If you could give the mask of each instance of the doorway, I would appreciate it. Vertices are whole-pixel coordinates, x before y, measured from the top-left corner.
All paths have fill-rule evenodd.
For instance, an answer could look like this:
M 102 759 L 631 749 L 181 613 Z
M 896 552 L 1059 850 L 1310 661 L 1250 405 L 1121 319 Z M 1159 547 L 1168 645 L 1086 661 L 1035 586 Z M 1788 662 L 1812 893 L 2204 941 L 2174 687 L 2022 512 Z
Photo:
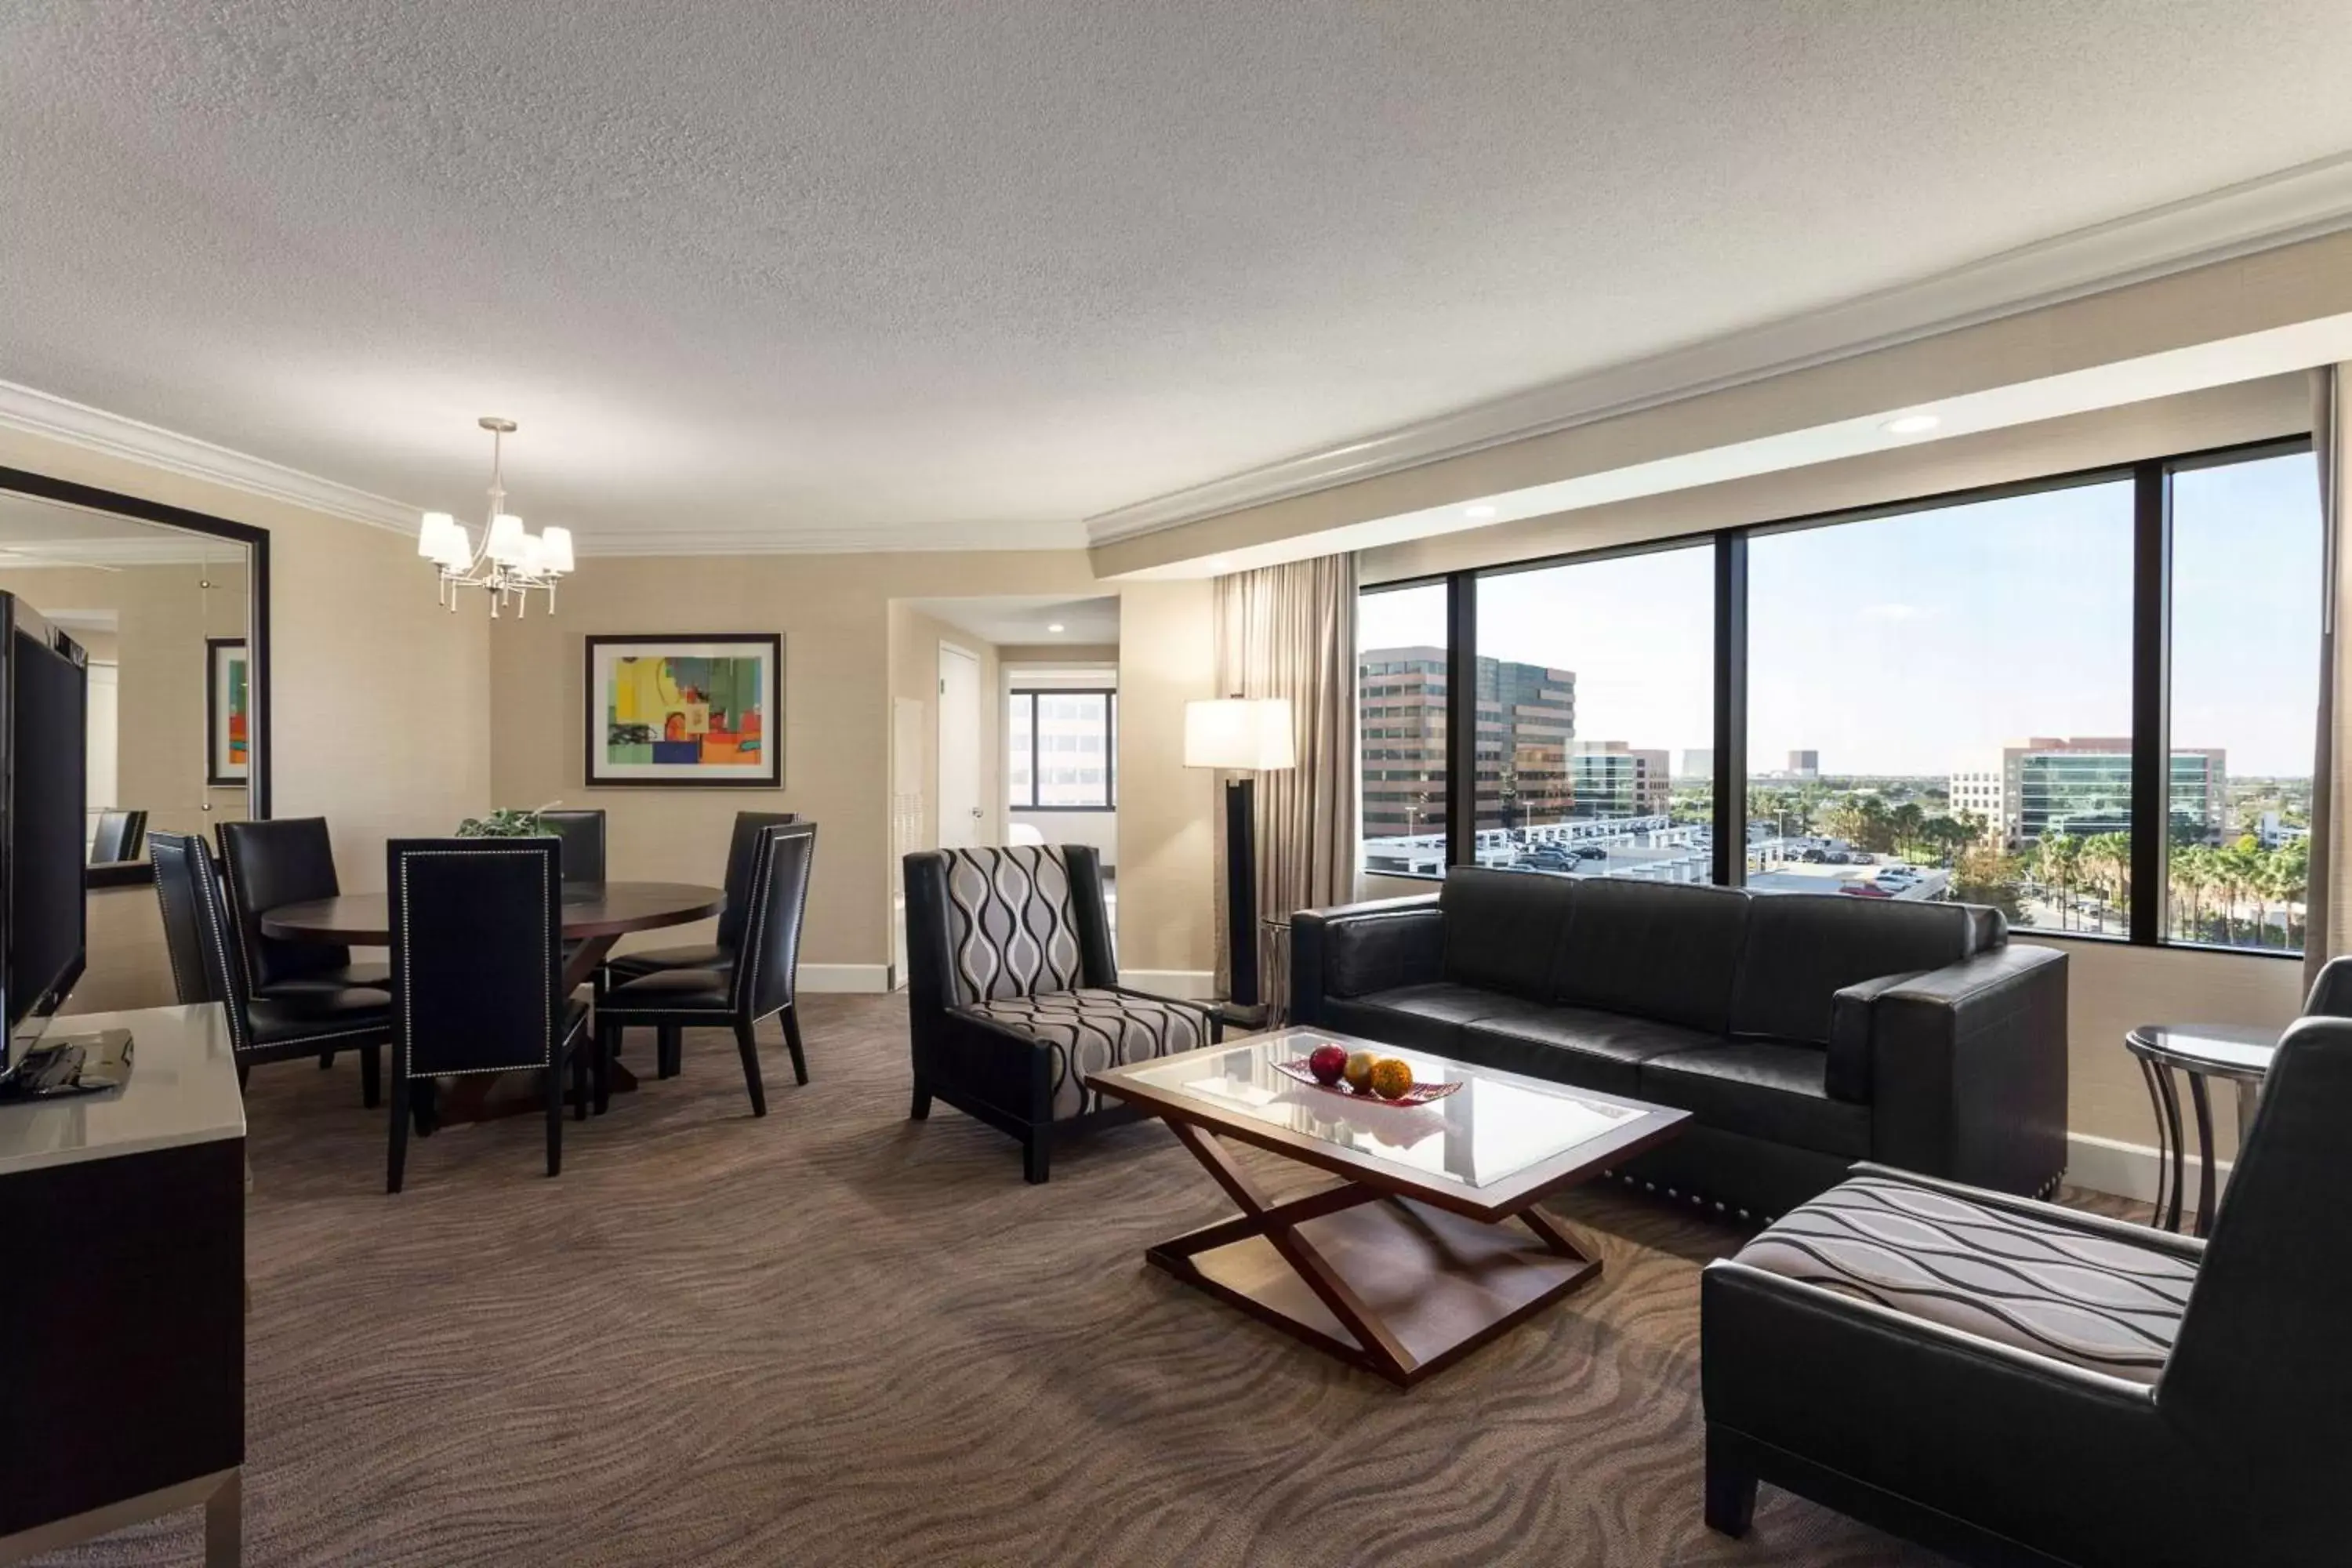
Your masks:
M 937 722 L 938 843 L 941 848 L 972 847 L 978 845 L 984 816 L 982 783 L 982 721 L 981 661 L 975 654 L 943 641 L 939 646 L 939 696 Z

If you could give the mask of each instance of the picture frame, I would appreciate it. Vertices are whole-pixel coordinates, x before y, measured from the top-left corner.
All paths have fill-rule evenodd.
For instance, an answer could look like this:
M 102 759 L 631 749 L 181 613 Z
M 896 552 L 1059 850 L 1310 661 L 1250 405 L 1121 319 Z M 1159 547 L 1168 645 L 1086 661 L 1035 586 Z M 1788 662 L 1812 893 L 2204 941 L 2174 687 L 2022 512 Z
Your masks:
M 247 640 L 241 637 L 207 637 L 205 641 L 207 664 L 206 709 L 207 784 L 215 787 L 239 787 L 247 785 L 251 773 L 253 718 L 252 666 Z
M 778 789 L 782 786 L 783 639 L 781 634 L 710 634 L 589 635 L 585 639 L 583 783 L 589 787 L 718 788 Z

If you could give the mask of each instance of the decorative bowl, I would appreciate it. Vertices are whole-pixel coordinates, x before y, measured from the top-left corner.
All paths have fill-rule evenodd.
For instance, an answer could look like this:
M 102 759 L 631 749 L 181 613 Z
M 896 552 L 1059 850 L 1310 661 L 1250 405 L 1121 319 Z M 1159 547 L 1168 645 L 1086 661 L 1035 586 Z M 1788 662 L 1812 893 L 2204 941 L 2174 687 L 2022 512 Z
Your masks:
M 1405 1107 L 1427 1104 L 1453 1094 L 1462 1087 L 1461 1082 L 1416 1083 L 1402 1096 L 1391 1099 L 1352 1088 L 1344 1081 L 1326 1085 L 1316 1079 L 1306 1057 L 1272 1063 L 1277 1071 L 1312 1089 L 1347 1100 L 1392 1107 Z

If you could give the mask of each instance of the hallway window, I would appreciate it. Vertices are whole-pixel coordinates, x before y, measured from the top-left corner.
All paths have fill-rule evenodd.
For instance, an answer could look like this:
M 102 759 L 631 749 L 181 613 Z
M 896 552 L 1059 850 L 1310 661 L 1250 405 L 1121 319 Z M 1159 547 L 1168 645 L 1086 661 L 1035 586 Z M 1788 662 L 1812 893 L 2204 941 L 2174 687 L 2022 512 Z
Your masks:
M 1109 689 L 1016 689 L 1010 694 L 1007 731 L 1007 800 L 1012 809 L 1062 810 L 1108 810 L 1116 808 L 1117 695 Z

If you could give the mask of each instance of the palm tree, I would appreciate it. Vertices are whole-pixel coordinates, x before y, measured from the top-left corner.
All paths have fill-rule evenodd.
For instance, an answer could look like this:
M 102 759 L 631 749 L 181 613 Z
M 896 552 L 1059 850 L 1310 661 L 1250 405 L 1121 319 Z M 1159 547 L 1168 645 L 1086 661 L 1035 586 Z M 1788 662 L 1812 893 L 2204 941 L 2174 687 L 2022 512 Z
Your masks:
M 1893 847 L 1908 857 L 1920 842 L 1926 816 L 1921 807 L 1915 802 L 1906 800 L 1893 810 L 1890 820 Z
M 2214 884 L 2221 900 L 2222 945 L 2236 945 L 2234 919 L 2237 906 L 2244 890 L 2248 864 L 2235 845 L 2209 851 Z
M 2074 881 L 2082 857 L 2082 840 L 2062 830 L 2043 834 L 2036 847 L 2037 871 L 2046 887 L 2055 892 L 2062 917 L 2061 929 L 2071 929 L 2073 911 L 2068 891 Z
M 2214 887 L 2215 878 L 2211 851 L 2200 844 L 2173 848 L 2168 858 L 2169 879 L 2177 896 L 2182 900 L 2186 919 L 2184 924 L 2189 941 L 2202 941 L 2201 915 L 2203 896 Z
M 2120 909 L 2126 904 L 2130 860 L 2130 842 L 2128 834 L 2111 832 L 2092 836 L 2084 845 L 2084 858 L 2098 876 L 2108 902 Z M 2102 913 L 2101 929 L 2105 932 L 2105 916 Z
M 2306 898 L 2308 879 L 2308 839 L 2294 839 L 2281 845 L 2270 854 L 2276 876 L 2275 891 L 2283 904 L 2283 926 L 2287 946 L 2294 947 L 2294 910 L 2295 904 Z

